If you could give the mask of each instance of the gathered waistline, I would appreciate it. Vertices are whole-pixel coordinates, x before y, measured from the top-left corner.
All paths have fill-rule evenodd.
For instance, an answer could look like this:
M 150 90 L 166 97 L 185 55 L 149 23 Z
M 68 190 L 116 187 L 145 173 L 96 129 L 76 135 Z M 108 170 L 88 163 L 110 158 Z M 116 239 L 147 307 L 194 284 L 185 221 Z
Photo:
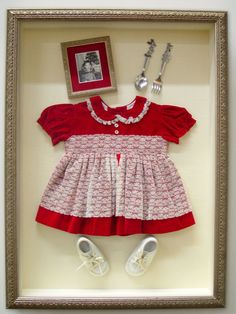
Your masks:
M 105 158 L 107 157 L 112 158 L 117 158 L 117 155 L 120 155 L 121 158 L 143 159 L 151 159 L 153 160 L 161 158 L 167 158 L 168 156 L 166 153 L 162 152 L 158 152 L 154 154 L 133 153 L 127 152 L 121 152 L 117 151 L 115 152 L 108 153 L 100 152 L 88 152 L 84 153 L 78 152 L 66 152 L 65 155 L 66 156 L 75 158 L 79 158 L 83 159 L 84 157 Z

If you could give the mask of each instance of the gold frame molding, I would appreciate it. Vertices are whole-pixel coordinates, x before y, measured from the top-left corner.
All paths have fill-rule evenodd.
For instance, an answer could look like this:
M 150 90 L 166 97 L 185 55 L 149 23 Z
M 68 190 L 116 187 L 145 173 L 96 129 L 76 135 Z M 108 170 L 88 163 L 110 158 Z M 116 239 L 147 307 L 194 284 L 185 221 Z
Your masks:
M 147 10 L 88 10 L 67 9 L 58 10 L 44 9 L 34 10 L 16 9 L 8 11 L 8 18 L 6 82 L 6 109 L 5 170 L 6 228 L 6 303 L 8 308 L 73 309 L 81 309 L 90 308 L 105 309 L 112 308 L 116 309 L 133 308 L 178 308 L 223 307 L 225 303 L 225 276 L 226 254 L 226 230 L 227 196 L 227 149 L 228 139 L 227 134 L 228 130 L 227 125 L 227 12 L 191 11 L 169 11 Z M 141 21 L 176 22 L 211 23 L 215 30 L 216 64 L 216 105 L 217 113 L 216 124 L 217 128 L 216 147 L 216 178 L 215 239 L 214 289 L 213 296 L 181 297 L 163 297 L 101 298 L 95 297 L 91 298 L 49 297 L 20 297 L 18 291 L 18 283 L 17 224 L 16 175 L 17 156 L 16 149 L 16 130 L 18 95 L 17 84 L 18 70 L 17 65 L 19 37 L 19 25 L 22 20 L 51 20 L 49 19 L 80 20 L 98 20 Z

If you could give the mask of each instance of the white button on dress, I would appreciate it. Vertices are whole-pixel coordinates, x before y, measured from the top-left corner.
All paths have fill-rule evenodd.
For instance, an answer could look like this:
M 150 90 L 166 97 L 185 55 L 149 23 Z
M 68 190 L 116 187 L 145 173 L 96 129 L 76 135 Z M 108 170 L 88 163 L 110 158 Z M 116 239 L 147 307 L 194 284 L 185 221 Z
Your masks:
M 119 134 L 119 131 L 117 130 L 116 129 L 114 133 L 116 134 Z

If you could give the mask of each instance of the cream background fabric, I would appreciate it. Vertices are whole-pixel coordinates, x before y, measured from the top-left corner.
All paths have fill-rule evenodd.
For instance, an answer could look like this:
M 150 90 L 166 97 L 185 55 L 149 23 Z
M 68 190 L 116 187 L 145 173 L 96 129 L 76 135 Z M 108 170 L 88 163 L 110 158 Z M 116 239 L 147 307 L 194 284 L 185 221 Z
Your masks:
M 214 126 L 215 120 L 213 94 L 214 88 L 214 77 L 211 68 L 213 58 L 212 33 L 208 26 L 199 26 L 195 31 L 190 25 L 170 26 L 166 29 L 164 25 L 132 23 L 96 22 L 92 24 L 88 22 L 73 22 L 69 25 L 64 22 L 54 22 L 35 23 L 27 22 L 22 26 L 19 63 L 20 69 L 20 107 L 18 136 L 19 148 L 19 179 L 20 225 L 20 268 L 22 293 L 27 289 L 93 289 L 97 286 L 101 289 L 140 289 L 139 283 L 128 276 L 124 271 L 124 262 L 133 248 L 143 236 L 138 235 L 127 238 L 113 237 L 109 238 L 93 237 L 110 262 L 111 272 L 97 283 L 85 271 L 75 272 L 78 259 L 75 249 L 76 237 L 35 223 L 34 220 L 39 200 L 51 173 L 64 151 L 63 142 L 53 148 L 49 137 L 35 122 L 43 109 L 51 104 L 72 102 L 67 96 L 60 46 L 60 42 L 102 36 L 110 33 L 118 92 L 103 94 L 104 101 L 108 104 L 117 105 L 128 104 L 137 94 L 132 81 L 140 70 L 147 38 L 157 38 L 159 45 L 150 64 L 149 78 L 154 79 L 159 68 L 161 55 L 168 40 L 174 44 L 172 59 L 166 68 L 165 81 L 162 94 L 158 97 L 150 93 L 150 88 L 141 94 L 156 102 L 174 104 L 185 107 L 198 122 L 181 141 L 180 145 L 170 144 L 169 153 L 183 180 L 197 222 L 196 226 L 177 232 L 158 236 L 160 243 L 159 255 L 149 272 L 140 280 L 142 288 L 149 289 L 203 288 L 211 290 L 213 273 L 214 209 Z M 138 31 L 139 38 L 133 35 Z
M 76 238 L 71 241 L 71 235 L 59 233 L 52 235 L 52 230 L 42 228 L 36 231 L 35 225 L 32 230 L 34 231 L 34 236 L 30 245 L 22 250 L 22 258 L 28 259 L 29 264 L 25 264 L 22 274 L 27 273 L 23 280 L 27 285 L 32 287 L 37 277 L 38 267 L 31 267 L 34 263 L 34 250 L 39 250 L 46 256 L 52 257 L 51 261 L 44 265 L 43 270 L 48 269 L 55 269 L 55 273 L 60 272 L 60 277 L 56 283 L 68 280 L 68 273 L 61 273 L 61 264 L 73 262 L 76 267 L 78 260 L 74 254 L 74 246 Z M 29 137 L 25 138 L 30 155 L 25 151 L 22 156 L 21 162 L 25 163 L 23 170 L 26 175 L 24 189 L 26 190 L 30 183 L 31 171 L 26 165 L 30 157 L 32 163 L 38 164 L 37 150 L 40 145 L 48 145 L 47 152 L 40 159 L 45 169 L 38 169 L 39 184 L 33 187 L 32 193 L 27 195 L 27 199 L 23 197 L 22 202 L 32 202 L 30 206 L 36 201 L 33 198 L 35 194 L 39 195 L 48 179 L 48 175 L 59 158 L 62 150 L 61 146 L 52 149 L 47 139 L 40 130 L 34 129 L 34 124 L 30 126 L 31 132 Z M 211 230 L 207 229 L 207 234 L 197 231 L 193 232 L 194 236 L 189 237 L 189 234 L 184 234 L 172 235 L 159 239 L 164 245 L 164 259 L 159 257 L 158 261 L 158 267 L 154 267 L 153 271 L 160 272 L 164 275 L 166 274 L 165 268 L 170 269 L 171 258 L 174 254 L 183 258 L 183 250 L 184 248 L 185 262 L 183 265 L 183 260 L 179 260 L 180 264 L 185 272 L 190 270 L 187 262 L 189 257 L 193 257 L 191 252 L 193 243 L 198 243 L 194 249 L 198 250 L 203 241 L 207 241 L 204 245 L 204 249 L 201 256 L 206 256 L 204 253 L 208 254 L 208 261 L 205 265 L 211 264 L 211 253 L 208 249 L 212 246 Z M 60 102 L 67 99 L 62 68 L 58 69 L 55 63 L 54 69 L 59 72 L 60 80 L 51 85 L 50 91 L 47 90 L 50 79 L 50 74 L 42 69 L 37 73 L 31 70 L 32 77 L 24 82 L 27 84 L 21 89 L 21 100 L 28 98 L 23 105 L 23 110 L 30 104 L 34 103 L 35 107 L 30 109 L 35 111 L 36 118 L 40 109 L 55 101 L 55 94 Z M 166 79 L 165 97 L 163 92 L 160 102 L 172 102 L 185 105 L 196 117 L 200 121 L 204 121 L 204 117 L 208 120 L 204 113 L 198 114 L 193 111 L 198 109 L 196 104 L 200 99 L 192 97 L 192 89 L 195 89 L 194 93 L 203 100 L 209 99 L 209 77 L 207 82 L 191 82 L 188 80 L 187 88 L 180 79 L 178 86 L 174 86 L 171 82 Z M 222 10 L 230 10 L 229 28 L 230 78 L 231 78 L 230 87 L 235 86 L 235 78 L 232 77 L 235 70 L 235 61 L 230 57 L 235 54 L 235 42 L 233 38 L 235 26 L 235 14 L 236 10 L 234 1 L 216 1 L 212 2 L 208 1 L 199 1 L 197 4 L 193 1 L 189 1 L 186 5 L 186 1 L 158 1 L 158 9 L 179 9 Z M 189 190 L 190 196 L 195 203 L 203 199 L 204 194 L 194 188 L 194 184 L 198 185 L 196 180 L 190 179 L 190 172 L 186 164 L 182 164 L 183 160 L 183 151 L 188 161 L 192 155 L 195 148 L 196 138 L 200 131 L 196 128 L 195 132 L 192 132 L 188 139 L 184 139 L 180 147 L 173 146 L 172 151 L 172 156 L 175 160 L 176 166 L 178 163 L 178 169 L 181 169 L 182 175 L 185 179 Z M 233 211 L 233 204 L 235 204 L 235 198 L 230 192 L 229 209 L 229 218 L 228 273 L 231 274 L 227 283 L 228 298 L 228 305 L 226 310 L 219 309 L 220 312 L 233 313 L 236 305 L 233 297 L 235 289 L 235 271 L 233 268 L 235 257 L 235 246 L 232 240 L 236 236 L 232 226 L 235 219 L 235 214 Z M 127 239 L 123 238 L 105 239 L 105 243 L 101 244 L 103 239 L 95 239 L 96 243 L 99 244 L 106 252 L 111 240 L 113 249 L 116 253 L 112 257 L 113 260 L 117 260 L 117 263 L 122 263 L 124 258 L 139 239 L 139 237 L 133 237 L 127 245 Z M 1 1 L 1 50 L 1 60 L 4 60 L 5 54 L 5 46 L 6 18 L 5 9 L 11 7 L 23 7 L 28 8 L 33 6 L 31 1 Z M 121 91 L 119 98 L 107 95 L 104 99 L 112 103 L 127 102 L 127 91 L 131 86 L 128 81 L 120 87 Z M 1 80 L 1 104 L 2 112 L 4 112 L 4 76 L 5 67 L 3 61 L 0 66 Z M 142 8 L 143 4 L 128 0 L 125 4 L 113 5 L 116 7 Z M 35 1 L 33 4 L 36 8 L 40 7 L 44 8 L 49 7 L 55 8 L 55 3 L 47 1 Z M 54 51 L 57 37 L 54 44 L 48 44 L 44 49 L 51 51 L 48 60 L 43 59 L 43 63 L 47 68 L 47 62 L 51 62 L 56 59 L 50 57 Z M 168 75 L 169 79 L 175 81 L 174 76 L 175 72 L 172 61 L 168 66 Z M 29 216 L 25 215 L 22 222 L 22 226 L 32 222 L 32 218 L 34 215 L 33 210 Z M 230 151 L 230 161 L 232 161 L 236 151 L 233 147 L 233 136 L 230 136 L 230 142 L 231 146 Z M 23 115 L 22 123 L 29 122 L 32 112 L 25 111 Z M 230 162 L 230 183 L 233 184 L 235 179 L 234 172 L 234 166 Z M 150 1 L 145 1 L 145 8 L 157 8 L 157 4 Z M 66 6 L 71 8 L 78 7 L 77 1 L 67 1 Z M 124 66 L 116 67 L 116 73 L 118 77 L 124 73 Z M 4 305 L 4 290 L 2 290 L 1 299 L 1 312 L 5 314 Z M 97 8 L 95 1 L 86 1 L 86 7 Z M 234 91 L 230 89 L 230 104 L 232 105 L 236 96 Z M 230 123 L 235 117 L 235 109 L 231 105 L 230 114 Z M 100 3 L 100 7 L 111 7 L 111 3 L 104 0 Z M 42 82 L 46 83 L 39 87 L 34 75 L 41 77 Z M 114 275 L 113 280 L 122 281 L 119 272 Z M 47 287 L 47 276 L 45 271 L 42 284 Z M 209 268 L 206 267 L 207 276 L 203 280 L 209 283 Z M 1 256 L 4 256 L 4 241 L 1 241 Z M 235 126 L 231 123 L 230 128 L 231 134 L 235 134 Z M 166 281 L 166 277 L 162 277 L 163 282 L 169 287 L 170 281 Z M 56 3 L 56 7 L 65 7 L 65 3 Z M 26 235 L 21 234 L 21 241 L 26 241 Z M 201 163 L 201 159 L 195 162 L 196 168 Z M 134 281 L 130 279 L 129 285 L 137 285 Z M 27 123 L 21 132 L 27 132 Z M 27 67 L 22 72 L 23 76 L 27 74 Z M 145 281 L 147 285 L 154 273 Z M 29 31 L 27 36 L 34 37 L 33 33 Z M 1 277 L 4 277 L 3 267 L 1 267 Z M 209 170 L 208 164 L 205 164 L 205 171 Z M 1 258 L 1 265 L 4 266 L 4 258 Z M 3 127 L 3 113 L 1 116 L 1 124 Z M 188 310 L 189 314 L 195 312 L 195 310 Z M 86 280 L 88 285 L 94 281 Z M 43 258 L 39 261 L 42 268 Z M 194 103 L 187 101 L 194 98 Z M 206 161 L 205 156 L 201 156 L 205 163 Z M 186 284 L 192 283 L 188 278 Z M 27 94 L 30 88 L 32 95 Z M 199 267 L 197 262 L 194 271 Z M 202 36 L 204 32 L 201 32 L 201 40 L 204 40 Z M 204 314 L 210 310 L 202 310 Z M 204 67 L 205 70 L 209 69 L 205 64 Z M 1 227 L 2 238 L 3 240 L 3 230 Z M 61 245 L 65 241 L 68 245 Z M 3 144 L 3 135 L 0 136 Z M 162 37 L 165 41 L 166 34 Z M 200 77 L 195 75 L 195 80 Z M 210 62 L 208 58 L 208 66 L 210 66 Z M 135 59 L 134 65 L 138 65 Z M 36 98 L 40 93 L 40 99 Z M 199 211 L 194 208 L 196 214 Z M 129 92 L 131 100 L 133 97 Z M 45 89 L 47 93 L 42 93 Z M 173 94 L 173 90 L 178 93 Z M 35 239 L 40 242 L 35 243 Z M 76 285 L 78 280 L 74 280 Z M 182 62 L 187 61 L 183 58 Z M 26 134 L 30 133 L 22 133 L 19 135 Z M 232 186 L 231 184 L 230 191 L 232 191 Z M 199 282 L 202 286 L 203 281 Z M 181 52 L 179 57 L 183 56 Z M 205 134 L 201 128 L 202 134 Z M 1 210 L 1 219 L 3 214 Z M 212 177 L 208 174 L 208 178 Z M 29 206 L 25 210 L 29 210 Z M 76 34 L 77 39 L 79 34 Z M 189 85 L 196 85 L 194 87 Z M 199 88 L 201 92 L 199 95 Z M 209 182 L 202 182 L 208 184 Z M 193 164 L 191 159 L 191 165 Z M 173 97 L 168 96 L 173 95 Z

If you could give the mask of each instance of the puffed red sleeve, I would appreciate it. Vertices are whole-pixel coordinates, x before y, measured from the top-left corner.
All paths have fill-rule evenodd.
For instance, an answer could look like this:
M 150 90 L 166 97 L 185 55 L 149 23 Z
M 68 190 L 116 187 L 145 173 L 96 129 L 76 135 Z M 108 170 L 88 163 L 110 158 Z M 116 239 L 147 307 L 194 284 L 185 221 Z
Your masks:
M 162 137 L 168 141 L 173 142 L 178 144 L 179 142 L 179 138 L 181 137 L 189 131 L 192 126 L 196 123 L 196 121 L 192 116 L 185 108 L 176 106 L 168 105 L 164 105 L 161 107 L 162 115 Z
M 59 105 L 54 105 L 50 106 L 43 110 L 38 120 L 37 121 L 48 134 L 51 138 L 53 145 L 55 145 L 61 141 L 63 141 L 69 138 L 72 134 L 72 128 L 73 122 L 72 124 L 73 112 L 73 105 L 71 104 L 57 104 Z

